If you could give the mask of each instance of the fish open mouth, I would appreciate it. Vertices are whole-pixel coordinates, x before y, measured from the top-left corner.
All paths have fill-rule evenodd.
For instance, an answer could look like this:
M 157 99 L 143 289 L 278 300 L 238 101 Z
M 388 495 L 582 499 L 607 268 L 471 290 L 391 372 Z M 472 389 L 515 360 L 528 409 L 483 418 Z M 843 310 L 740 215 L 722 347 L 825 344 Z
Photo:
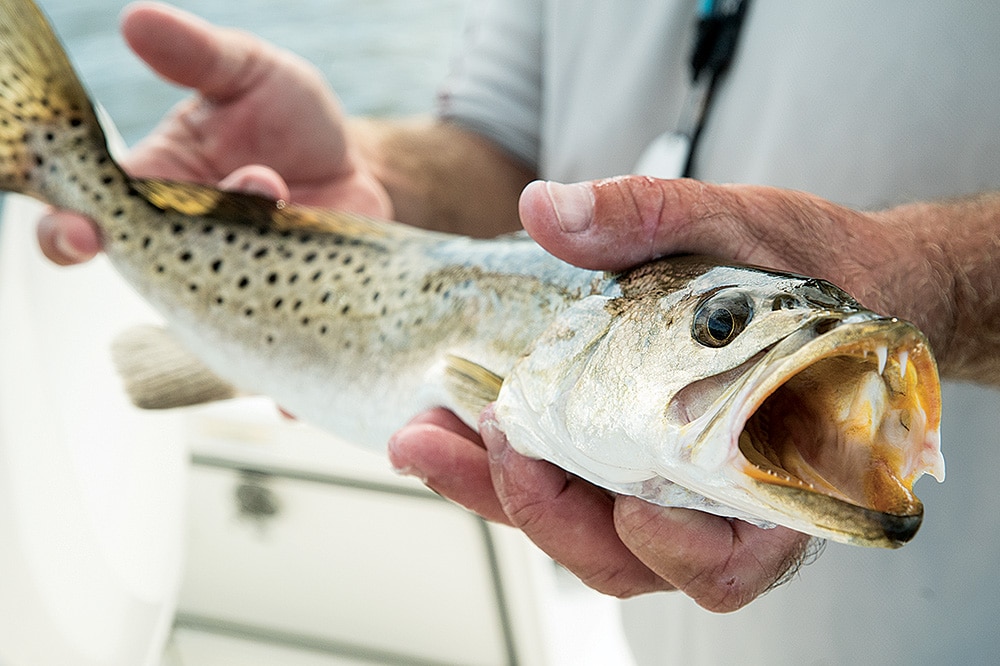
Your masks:
M 758 387 L 748 405 L 755 405 L 739 436 L 739 450 L 746 462 L 744 472 L 763 487 L 774 501 L 789 504 L 836 531 L 851 533 L 860 541 L 905 543 L 917 532 L 924 508 L 911 489 L 915 480 L 926 472 L 943 479 L 938 442 L 940 399 L 936 367 L 922 335 L 911 326 L 893 319 L 842 325 L 785 358 L 771 378 Z
M 939 449 L 940 391 L 936 366 L 923 336 L 913 325 L 890 318 L 847 323 L 831 322 L 829 331 L 817 332 L 817 327 L 795 334 L 744 364 L 747 370 L 730 386 L 724 406 L 709 429 L 738 433 L 736 465 L 730 471 L 741 477 L 739 485 L 781 514 L 844 542 L 895 548 L 915 536 L 924 509 L 912 489 L 915 480 L 927 472 L 942 481 L 944 471 Z

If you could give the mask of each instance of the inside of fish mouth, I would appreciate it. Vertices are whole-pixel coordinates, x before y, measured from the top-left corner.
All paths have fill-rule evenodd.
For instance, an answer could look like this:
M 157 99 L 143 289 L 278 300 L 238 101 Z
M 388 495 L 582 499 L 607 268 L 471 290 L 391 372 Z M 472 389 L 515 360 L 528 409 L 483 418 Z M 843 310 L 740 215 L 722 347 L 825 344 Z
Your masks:
M 907 480 L 909 457 L 924 442 L 923 419 L 913 395 L 916 388 L 915 374 L 907 368 L 907 355 L 883 349 L 881 358 L 877 352 L 844 353 L 821 359 L 795 373 L 773 391 L 747 420 L 739 439 L 739 450 L 749 464 L 751 475 L 763 482 L 800 488 L 880 512 L 907 516 L 919 506 Z

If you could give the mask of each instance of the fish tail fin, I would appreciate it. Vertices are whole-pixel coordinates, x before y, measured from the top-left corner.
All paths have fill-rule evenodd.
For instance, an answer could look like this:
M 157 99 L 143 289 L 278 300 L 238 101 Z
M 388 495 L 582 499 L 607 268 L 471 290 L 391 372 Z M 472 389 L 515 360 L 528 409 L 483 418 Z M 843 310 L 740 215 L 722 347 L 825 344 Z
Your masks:
M 127 186 L 127 178 L 111 158 L 97 114 L 58 39 L 39 8 L 30 0 L 3 0 L 0 4 L 0 190 L 25 194 L 57 206 L 73 209 L 93 217 L 97 216 L 101 195 L 95 196 L 95 189 L 105 190 L 114 180 Z

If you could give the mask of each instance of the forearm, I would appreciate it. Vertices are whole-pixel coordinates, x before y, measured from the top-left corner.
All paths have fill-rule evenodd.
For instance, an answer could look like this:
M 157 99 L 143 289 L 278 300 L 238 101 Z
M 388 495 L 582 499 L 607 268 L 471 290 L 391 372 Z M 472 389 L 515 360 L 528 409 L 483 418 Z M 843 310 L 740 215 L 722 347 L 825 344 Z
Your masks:
M 534 177 L 533 171 L 488 140 L 455 124 L 427 118 L 400 120 L 380 120 L 355 118 L 350 120 L 349 131 L 361 159 L 387 190 L 392 201 L 395 219 L 414 226 L 481 237 L 487 237 L 520 229 L 516 205 L 520 192 Z
M 958 200 L 911 204 L 887 211 L 894 221 L 912 230 L 918 245 L 912 250 L 923 256 L 923 273 L 911 275 L 909 284 L 916 295 L 927 293 L 930 297 L 913 302 L 914 318 L 930 335 L 943 377 L 1000 385 L 1000 193 L 988 193 Z M 899 247 L 898 252 L 907 252 L 909 248 Z

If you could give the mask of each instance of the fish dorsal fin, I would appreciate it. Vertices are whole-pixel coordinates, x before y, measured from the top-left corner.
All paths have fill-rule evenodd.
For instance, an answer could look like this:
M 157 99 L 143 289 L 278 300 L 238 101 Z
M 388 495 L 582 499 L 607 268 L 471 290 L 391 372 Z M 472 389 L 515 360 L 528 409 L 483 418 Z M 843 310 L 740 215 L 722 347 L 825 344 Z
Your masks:
M 159 209 L 194 216 L 204 216 L 255 227 L 272 229 L 276 231 L 296 231 L 334 234 L 355 238 L 376 240 L 428 234 L 417 229 L 393 222 L 371 218 L 347 212 L 294 205 L 252 194 L 226 191 L 200 184 L 156 179 L 133 179 L 130 184 L 144 198 Z
M 445 360 L 445 388 L 456 404 L 455 406 L 474 422 L 479 413 L 488 405 L 497 399 L 504 378 L 477 363 L 467 359 L 449 354 Z
M 143 409 L 167 409 L 224 400 L 236 397 L 240 393 L 230 383 L 216 375 L 183 347 L 165 328 L 153 326 L 139 326 L 125 331 L 112 343 L 112 357 L 116 367 L 123 380 L 127 394 L 135 405 Z

